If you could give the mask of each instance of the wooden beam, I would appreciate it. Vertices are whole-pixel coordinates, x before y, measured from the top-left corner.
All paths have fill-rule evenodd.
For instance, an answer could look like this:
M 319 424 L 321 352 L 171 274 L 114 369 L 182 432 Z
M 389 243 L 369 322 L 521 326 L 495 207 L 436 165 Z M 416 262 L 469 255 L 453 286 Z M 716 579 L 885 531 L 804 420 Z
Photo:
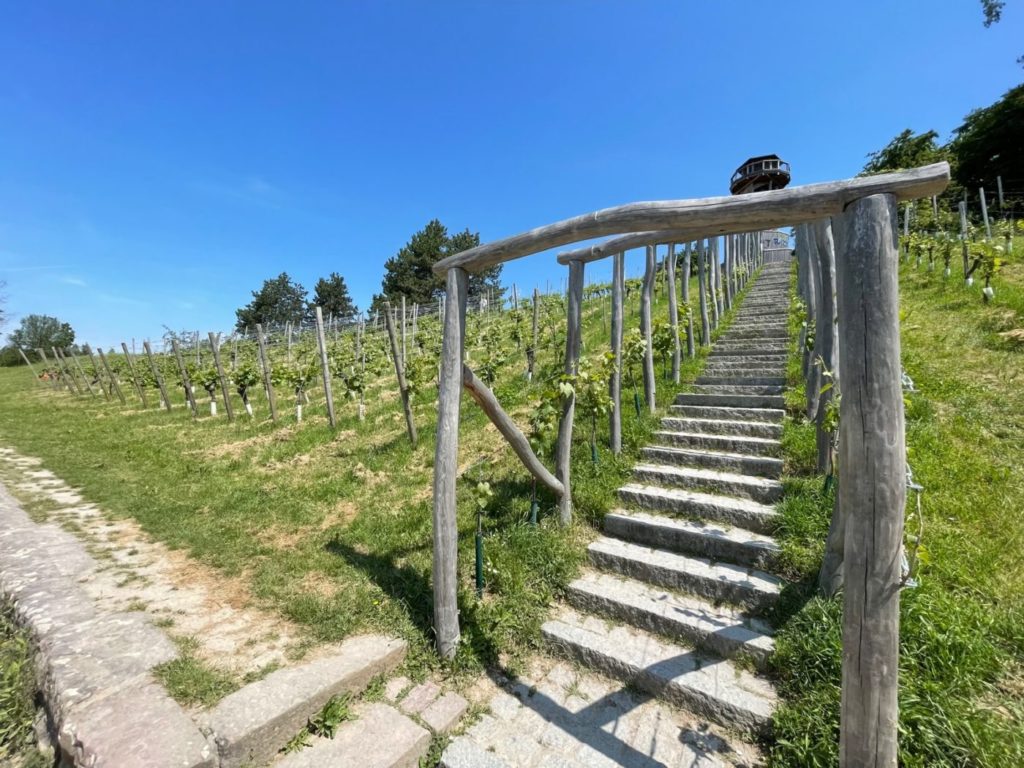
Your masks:
M 463 385 L 502 435 L 530 473 L 560 498 L 564 492 L 564 487 L 543 464 L 534 453 L 525 435 L 503 409 L 493 393 L 474 373 L 467 365 L 463 365 Z
M 891 193 L 902 199 L 914 199 L 939 193 L 947 186 L 950 176 L 948 163 L 943 162 L 906 171 L 749 194 L 699 199 L 638 202 L 588 213 L 465 250 L 440 260 L 432 268 L 439 275 L 456 266 L 476 273 L 508 261 L 552 248 L 597 237 L 655 230 L 685 230 L 711 235 L 795 224 L 838 213 L 851 201 L 876 193 Z M 684 240 L 682 236 L 672 236 L 660 242 Z M 606 255 L 622 250 L 619 246 Z
M 458 471 L 459 422 L 461 402 L 468 275 L 464 270 L 456 268 L 449 271 L 446 277 L 446 292 L 438 398 L 438 412 L 433 481 L 433 586 L 434 608 L 433 624 L 438 652 L 444 658 L 452 658 L 456 652 L 460 636 L 458 612 L 458 540 L 456 486 Z
M 844 551 L 843 651 L 840 744 L 840 765 L 844 768 L 891 768 L 897 764 L 898 713 L 899 610 L 904 511 L 906 492 L 906 459 L 901 365 L 895 197 L 875 194 L 851 204 L 843 215 L 835 217 L 836 228 L 840 366 L 844 373 L 844 394 L 841 405 L 839 505 L 847 526 Z
M 572 262 L 569 266 L 569 276 L 567 290 L 567 321 L 565 366 L 564 370 L 567 375 L 575 376 L 578 371 L 578 362 L 580 350 L 582 311 L 582 296 L 584 280 L 584 265 L 580 262 Z M 570 474 L 571 468 L 571 447 L 575 405 L 575 394 L 563 399 L 563 407 L 559 427 L 556 451 L 556 475 L 563 485 L 564 491 L 560 500 L 560 520 L 563 525 L 571 523 L 572 511 Z

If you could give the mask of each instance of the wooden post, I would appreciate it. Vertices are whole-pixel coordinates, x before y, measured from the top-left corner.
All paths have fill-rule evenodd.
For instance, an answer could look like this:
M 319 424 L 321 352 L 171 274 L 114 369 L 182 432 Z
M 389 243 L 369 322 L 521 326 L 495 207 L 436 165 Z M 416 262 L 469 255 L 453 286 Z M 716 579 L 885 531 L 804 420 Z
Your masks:
M 95 380 L 104 396 L 107 401 L 110 401 L 111 389 L 107 385 L 103 378 L 99 362 L 91 347 L 86 345 L 95 376 Z
M 166 389 L 162 375 L 156 363 L 148 341 L 143 341 L 143 348 L 146 354 L 153 375 L 158 387 L 163 405 L 167 411 L 171 411 L 172 405 Z
M 706 273 L 707 251 L 704 240 L 697 240 L 696 255 L 698 263 L 698 287 L 701 321 L 701 345 L 705 347 L 710 346 L 710 326 L 707 293 L 707 277 Z
M 278 417 L 277 413 L 276 400 L 272 378 L 272 370 L 266 352 L 264 336 L 261 324 L 256 323 L 257 349 L 264 387 L 268 402 L 272 421 L 276 422 Z
M 985 191 L 982 186 L 979 191 L 981 209 L 986 232 L 986 240 L 991 240 L 991 228 L 987 210 Z
M 56 347 L 51 347 L 54 358 L 57 362 L 58 369 L 63 380 L 70 393 L 79 395 L 83 394 L 77 382 L 70 374 Z
M 122 405 L 126 405 L 126 401 L 118 381 L 108 364 L 107 359 L 101 347 L 97 351 L 103 366 L 111 385 L 111 388 L 117 396 Z
M 172 338 L 171 341 L 173 351 L 178 365 L 182 383 L 185 391 L 186 399 L 194 419 L 198 417 L 198 411 L 189 375 L 178 344 L 176 340 Z
M 456 488 L 458 465 L 459 422 L 461 402 L 467 289 L 468 277 L 464 270 L 456 267 L 446 272 L 446 297 L 439 380 L 437 428 L 433 480 L 433 586 L 434 608 L 433 624 L 438 651 L 443 658 L 452 658 L 456 652 L 460 636 L 458 612 L 458 575 L 457 571 L 458 543 Z
M 610 437 L 611 449 L 614 454 L 621 454 L 622 442 L 622 400 L 621 395 L 622 361 L 623 325 L 624 320 L 623 305 L 624 279 L 624 252 L 613 254 L 611 329 L 611 348 L 614 358 L 614 367 L 609 382 L 609 392 L 612 403 L 609 415 L 610 421 Z
M 392 308 L 389 301 L 385 300 L 384 305 L 384 315 L 397 377 L 409 438 L 414 447 L 417 442 L 417 433 L 414 421 L 408 389 L 402 359 L 402 354 L 396 332 Z M 459 370 L 461 386 L 461 369 L 460 372 Z
M 290 364 L 292 360 L 292 321 L 286 321 L 285 329 L 287 341 L 287 360 Z
M 818 399 L 816 419 L 817 463 L 818 473 L 831 473 L 831 434 L 823 429 L 829 402 L 839 394 L 840 372 L 838 350 L 838 333 L 835 297 L 836 268 L 833 235 L 830 219 L 823 219 L 809 225 L 807 234 L 813 237 L 817 255 L 821 302 L 816 325 L 815 340 L 818 355 L 825 369 L 832 372 L 832 388 L 820 387 L 817 394 Z
M 731 236 L 725 236 L 722 238 L 724 257 L 723 280 L 724 308 L 727 310 L 732 308 L 732 276 L 731 261 L 732 257 Z
M 682 280 L 682 298 L 687 310 L 687 354 L 689 358 L 693 358 L 696 354 L 695 349 L 695 338 L 692 307 L 690 305 L 690 285 L 691 261 L 693 250 L 693 242 L 687 241 L 685 245 L 683 262 L 684 266 Z
M 81 378 L 85 383 L 87 388 L 92 396 L 95 398 L 96 394 L 89 379 L 81 365 L 76 355 L 72 354 L 70 357 L 73 365 Z
M 62 350 L 54 348 L 63 365 L 70 375 L 79 394 L 84 395 L 84 391 L 79 383 L 79 373 L 76 373 L 76 369 L 72 364 L 68 362 L 68 357 Z M 84 374 L 80 374 L 83 381 L 86 380 Z
M 711 250 L 712 255 L 713 277 L 712 286 L 715 310 L 714 315 L 714 325 L 717 329 L 721 322 L 724 311 L 721 264 L 719 250 L 719 244 L 720 238 L 716 236 L 710 240 Z
M 998 202 L 999 212 L 1002 216 L 1004 213 L 1004 208 L 1003 185 L 1001 175 L 997 176 L 997 196 Z
M 134 362 L 130 354 L 126 343 L 122 342 L 121 344 L 127 365 L 136 391 L 144 408 L 148 408 L 148 404 L 143 387 L 136 373 Z
M 407 356 L 406 352 L 407 348 L 406 333 L 407 324 L 406 309 L 406 299 L 404 295 L 401 298 L 401 358 L 403 370 L 407 363 Z
M 22 349 L 18 347 L 18 351 L 21 357 L 26 364 L 29 368 L 37 384 L 41 384 L 41 381 L 38 376 L 34 368 Z
M 535 361 L 539 339 L 539 290 L 535 287 L 533 292 L 532 307 L 532 343 L 527 355 L 527 381 L 532 382 L 534 371 Z
M 899 606 L 904 511 L 906 492 L 906 459 L 900 349 L 898 278 L 894 198 L 890 195 L 875 195 L 852 202 L 834 221 L 836 228 L 840 366 L 844 373 L 844 394 L 841 404 L 839 507 L 845 519 L 843 649 L 840 760 L 842 768 L 893 768 L 897 762 L 898 708 Z
M 330 366 L 328 358 L 321 306 L 315 306 L 315 313 L 316 328 L 322 373 L 329 423 L 332 429 L 336 426 Z
M 960 234 L 962 245 L 962 256 L 964 279 L 966 280 L 969 276 L 968 234 L 967 205 L 966 200 L 958 202 L 960 226 Z
M 651 309 L 656 263 L 654 246 L 646 246 L 646 261 L 641 294 L 641 312 L 640 325 L 645 344 L 645 350 L 643 368 L 643 382 L 645 399 L 650 413 L 655 413 L 656 382 L 652 340 L 652 324 Z
M 580 261 L 570 261 L 569 266 L 569 276 L 567 288 L 567 318 L 565 371 L 566 375 L 575 376 L 578 370 L 582 314 L 582 295 L 584 279 L 584 264 Z M 570 476 L 571 466 L 571 448 L 575 403 L 575 394 L 563 399 L 563 407 L 558 433 L 556 453 L 556 476 L 563 485 L 564 492 L 560 500 L 560 521 L 564 526 L 571 522 L 572 508 Z
M 678 384 L 680 380 L 681 356 L 681 348 L 678 321 L 678 304 L 676 286 L 676 258 L 675 243 L 670 243 L 668 247 L 667 264 L 667 283 L 669 314 L 669 321 L 673 337 L 672 370 L 672 378 L 674 383 Z
M 229 422 L 234 422 L 234 417 L 233 410 L 230 399 L 230 393 L 227 376 L 222 365 L 219 346 L 219 342 L 217 337 L 211 330 L 208 335 L 215 366 L 217 371 L 222 393 L 225 409 Z

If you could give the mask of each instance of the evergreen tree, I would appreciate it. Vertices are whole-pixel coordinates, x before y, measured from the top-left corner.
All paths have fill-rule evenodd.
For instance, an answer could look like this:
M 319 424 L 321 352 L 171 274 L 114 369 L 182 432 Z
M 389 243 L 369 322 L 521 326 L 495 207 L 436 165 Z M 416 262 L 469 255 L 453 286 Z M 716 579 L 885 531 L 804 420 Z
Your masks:
M 314 288 L 314 296 L 308 307 L 307 318 L 311 321 L 315 319 L 315 307 L 320 307 L 325 320 L 331 316 L 338 319 L 346 320 L 359 313 L 351 298 L 344 277 L 333 271 L 328 278 L 320 278 Z
M 252 329 L 258 322 L 265 327 L 280 325 L 288 321 L 300 322 L 306 311 L 307 290 L 289 277 L 286 272 L 282 272 L 278 277 L 264 281 L 260 290 L 252 292 L 253 299 L 248 305 L 236 311 L 236 329 L 244 332 L 247 328 Z

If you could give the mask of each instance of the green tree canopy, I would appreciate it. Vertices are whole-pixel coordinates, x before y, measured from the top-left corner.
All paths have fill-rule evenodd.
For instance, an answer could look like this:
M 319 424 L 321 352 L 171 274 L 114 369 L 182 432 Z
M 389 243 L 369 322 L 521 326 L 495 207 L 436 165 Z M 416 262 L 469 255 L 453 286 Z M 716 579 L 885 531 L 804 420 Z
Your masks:
M 374 296 L 372 309 L 378 309 L 385 298 L 397 299 L 405 295 L 406 301 L 423 305 L 433 302 L 444 292 L 444 278 L 433 274 L 432 267 L 438 260 L 480 244 L 479 233 L 471 233 L 468 229 L 450 236 L 446 227 L 439 220 L 435 219 L 413 235 L 409 242 L 393 257 L 386 262 L 381 294 Z M 471 274 L 468 287 L 471 298 L 488 288 L 500 292 L 501 264 L 480 274 Z
M 868 155 L 868 160 L 862 172 L 867 175 L 890 171 L 913 168 L 949 159 L 949 154 L 945 147 L 937 143 L 938 133 L 933 130 L 918 134 L 907 128 L 890 141 L 885 147 Z
M 279 325 L 289 321 L 300 322 L 306 311 L 306 301 L 307 291 L 298 283 L 293 281 L 286 272 L 282 272 L 278 277 L 264 281 L 260 290 L 252 292 L 253 299 L 248 305 L 236 311 L 236 327 L 240 332 L 252 327 L 259 323 L 266 327 L 275 324 Z
M 347 319 L 359 313 L 351 298 L 344 277 L 333 271 L 328 278 L 320 278 L 314 288 L 314 296 L 308 307 L 308 318 L 312 320 L 315 316 L 315 307 L 319 306 L 325 319 L 333 315 L 336 318 Z
M 70 324 L 61 321 L 57 318 L 45 315 L 32 314 L 22 318 L 18 328 L 9 334 L 10 341 L 13 346 L 29 350 L 41 348 L 48 353 L 53 346 L 63 350 L 71 347 L 75 338 L 75 334 Z
M 956 129 L 948 148 L 957 159 L 953 171 L 956 181 L 965 188 L 976 192 L 979 187 L 993 184 L 998 175 L 1005 180 L 1024 180 L 1024 83 L 1011 89 L 992 105 L 975 110 L 966 116 L 962 125 Z

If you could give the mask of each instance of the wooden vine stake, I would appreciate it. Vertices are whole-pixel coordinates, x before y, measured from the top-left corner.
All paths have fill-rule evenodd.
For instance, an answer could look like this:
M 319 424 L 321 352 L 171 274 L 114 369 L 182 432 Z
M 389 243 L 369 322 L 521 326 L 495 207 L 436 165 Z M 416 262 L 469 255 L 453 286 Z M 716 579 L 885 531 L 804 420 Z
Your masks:
M 694 358 L 696 353 L 695 346 L 695 338 L 692 308 L 690 304 L 690 289 L 691 257 L 693 250 L 693 243 L 686 241 L 684 253 L 684 265 L 682 277 L 682 298 L 686 307 L 687 315 L 687 326 L 686 330 L 687 338 L 687 354 L 689 358 Z
M 676 257 L 675 244 L 669 244 L 667 259 L 667 281 L 669 316 L 669 321 L 673 339 L 672 364 L 672 378 L 674 383 L 678 384 L 680 380 L 681 358 L 681 347 L 679 331 L 679 320 L 678 303 L 676 287 Z
M 612 403 L 609 415 L 610 423 L 610 437 L 611 449 L 614 454 L 620 454 L 622 446 L 622 419 L 621 396 L 623 327 L 624 317 L 623 304 L 624 282 L 624 252 L 613 255 L 611 329 L 611 348 L 614 358 L 614 365 L 609 382 L 609 392 Z
M 166 389 L 163 377 L 155 361 L 150 345 L 148 341 L 143 341 L 143 347 L 148 361 L 159 391 L 163 407 L 168 411 L 172 411 L 172 405 Z
M 332 429 L 336 427 L 336 421 L 331 378 L 331 372 L 328 358 L 321 306 L 316 306 L 315 311 L 316 328 L 320 359 L 329 423 Z
M 409 439 L 414 447 L 417 443 L 417 435 L 402 358 L 402 354 L 396 332 L 392 308 L 389 301 L 384 301 L 384 309 L 385 321 L 389 338 L 392 355 L 396 371 Z M 459 375 L 461 380 L 461 369 Z
M 695 247 L 698 269 L 698 289 L 701 320 L 701 346 L 706 347 L 710 346 L 711 341 L 710 334 L 710 326 L 707 293 L 707 250 L 705 241 L 698 240 Z
M 816 356 L 822 368 L 820 380 L 821 384 L 816 392 L 818 400 L 816 417 L 817 467 L 819 473 L 828 474 L 831 470 L 831 435 L 824 427 L 829 402 L 837 395 L 840 378 L 840 369 L 838 353 L 838 319 L 835 300 L 836 280 L 836 268 L 833 235 L 830 221 L 826 219 L 808 225 L 807 232 L 813 238 L 817 261 L 821 303 L 817 319 L 815 334 Z M 832 387 L 826 389 L 825 385 L 825 372 L 832 372 Z
M 535 287 L 533 292 L 532 307 L 532 341 L 530 346 L 527 351 L 527 381 L 532 382 L 534 371 L 535 361 L 539 338 L 539 290 Z
M 119 383 L 112 371 L 101 347 L 97 351 L 110 383 L 111 388 L 117 396 L 122 405 L 126 405 L 126 400 L 124 396 Z
M 265 340 L 261 323 L 256 325 L 257 349 L 263 383 L 269 406 L 272 421 L 276 422 L 278 418 L 275 393 L 273 388 L 272 371 L 266 352 Z
M 182 383 L 185 393 L 187 403 L 194 419 L 198 417 L 198 411 L 193 392 L 192 385 L 180 348 L 176 339 L 172 339 L 171 342 L 173 351 L 177 362 Z
M 24 352 L 19 346 L 18 351 L 21 357 L 28 367 L 37 385 L 42 383 L 37 374 L 29 359 Z
M 443 658 L 453 658 L 460 638 L 457 595 L 458 587 L 457 561 L 458 543 L 456 492 L 458 468 L 459 421 L 463 384 L 463 362 L 468 275 L 462 268 L 452 268 L 446 274 L 446 295 L 439 381 L 437 430 L 433 480 L 433 585 L 434 607 L 433 623 L 438 651 Z
M 580 261 L 571 261 L 569 265 L 566 338 L 565 373 L 570 376 L 575 376 L 578 370 L 582 316 L 582 296 L 584 280 L 584 264 Z M 560 500 L 560 522 L 564 525 L 569 525 L 572 517 L 571 485 L 570 480 L 571 456 L 571 446 L 575 406 L 575 394 L 563 398 L 563 405 L 557 440 L 556 455 L 556 476 L 563 486 L 563 493 Z
M 134 362 L 130 354 L 126 342 L 121 342 L 123 352 L 132 380 L 136 392 L 140 398 L 143 408 L 148 408 L 148 402 L 142 385 L 136 373 Z
M 65 362 L 59 353 L 58 349 L 54 345 L 51 349 L 58 366 L 61 376 L 69 390 L 73 394 L 81 395 L 83 393 L 77 381 L 71 374 Z
M 906 479 L 906 461 L 901 371 L 895 199 L 890 195 L 873 195 L 852 202 L 834 221 L 836 228 L 840 367 L 845 378 L 841 407 L 840 453 L 838 494 L 840 514 L 846 521 L 843 573 L 844 595 L 840 762 L 844 768 L 891 768 L 897 765 L 899 627 L 899 605 Z
M 76 389 L 80 395 L 84 395 L 84 391 L 79 383 L 79 378 L 73 366 L 68 361 L 67 357 L 64 352 L 57 348 L 55 348 L 55 352 L 60 359 L 63 366 L 67 371 L 71 379 L 74 383 Z
M 217 371 L 226 413 L 230 422 L 234 422 L 234 416 L 233 409 L 231 404 L 228 378 L 222 365 L 219 343 L 216 335 L 212 331 L 207 333 L 209 340 L 216 370 Z
M 106 400 L 109 401 L 111 392 L 103 378 L 100 368 L 100 365 L 91 347 L 86 345 L 90 358 L 95 376 L 95 381 L 98 385 Z
M 656 409 L 655 397 L 656 393 L 654 358 L 653 354 L 652 323 L 651 307 L 656 265 L 655 246 L 646 246 L 646 263 L 641 292 L 641 310 L 640 325 L 645 344 L 645 349 L 643 365 L 643 382 L 645 399 L 650 413 L 654 413 Z
M 85 383 L 87 388 L 92 396 L 95 398 L 96 394 L 89 379 L 81 365 L 76 355 L 72 354 L 70 357 L 73 365 L 81 378 Z

